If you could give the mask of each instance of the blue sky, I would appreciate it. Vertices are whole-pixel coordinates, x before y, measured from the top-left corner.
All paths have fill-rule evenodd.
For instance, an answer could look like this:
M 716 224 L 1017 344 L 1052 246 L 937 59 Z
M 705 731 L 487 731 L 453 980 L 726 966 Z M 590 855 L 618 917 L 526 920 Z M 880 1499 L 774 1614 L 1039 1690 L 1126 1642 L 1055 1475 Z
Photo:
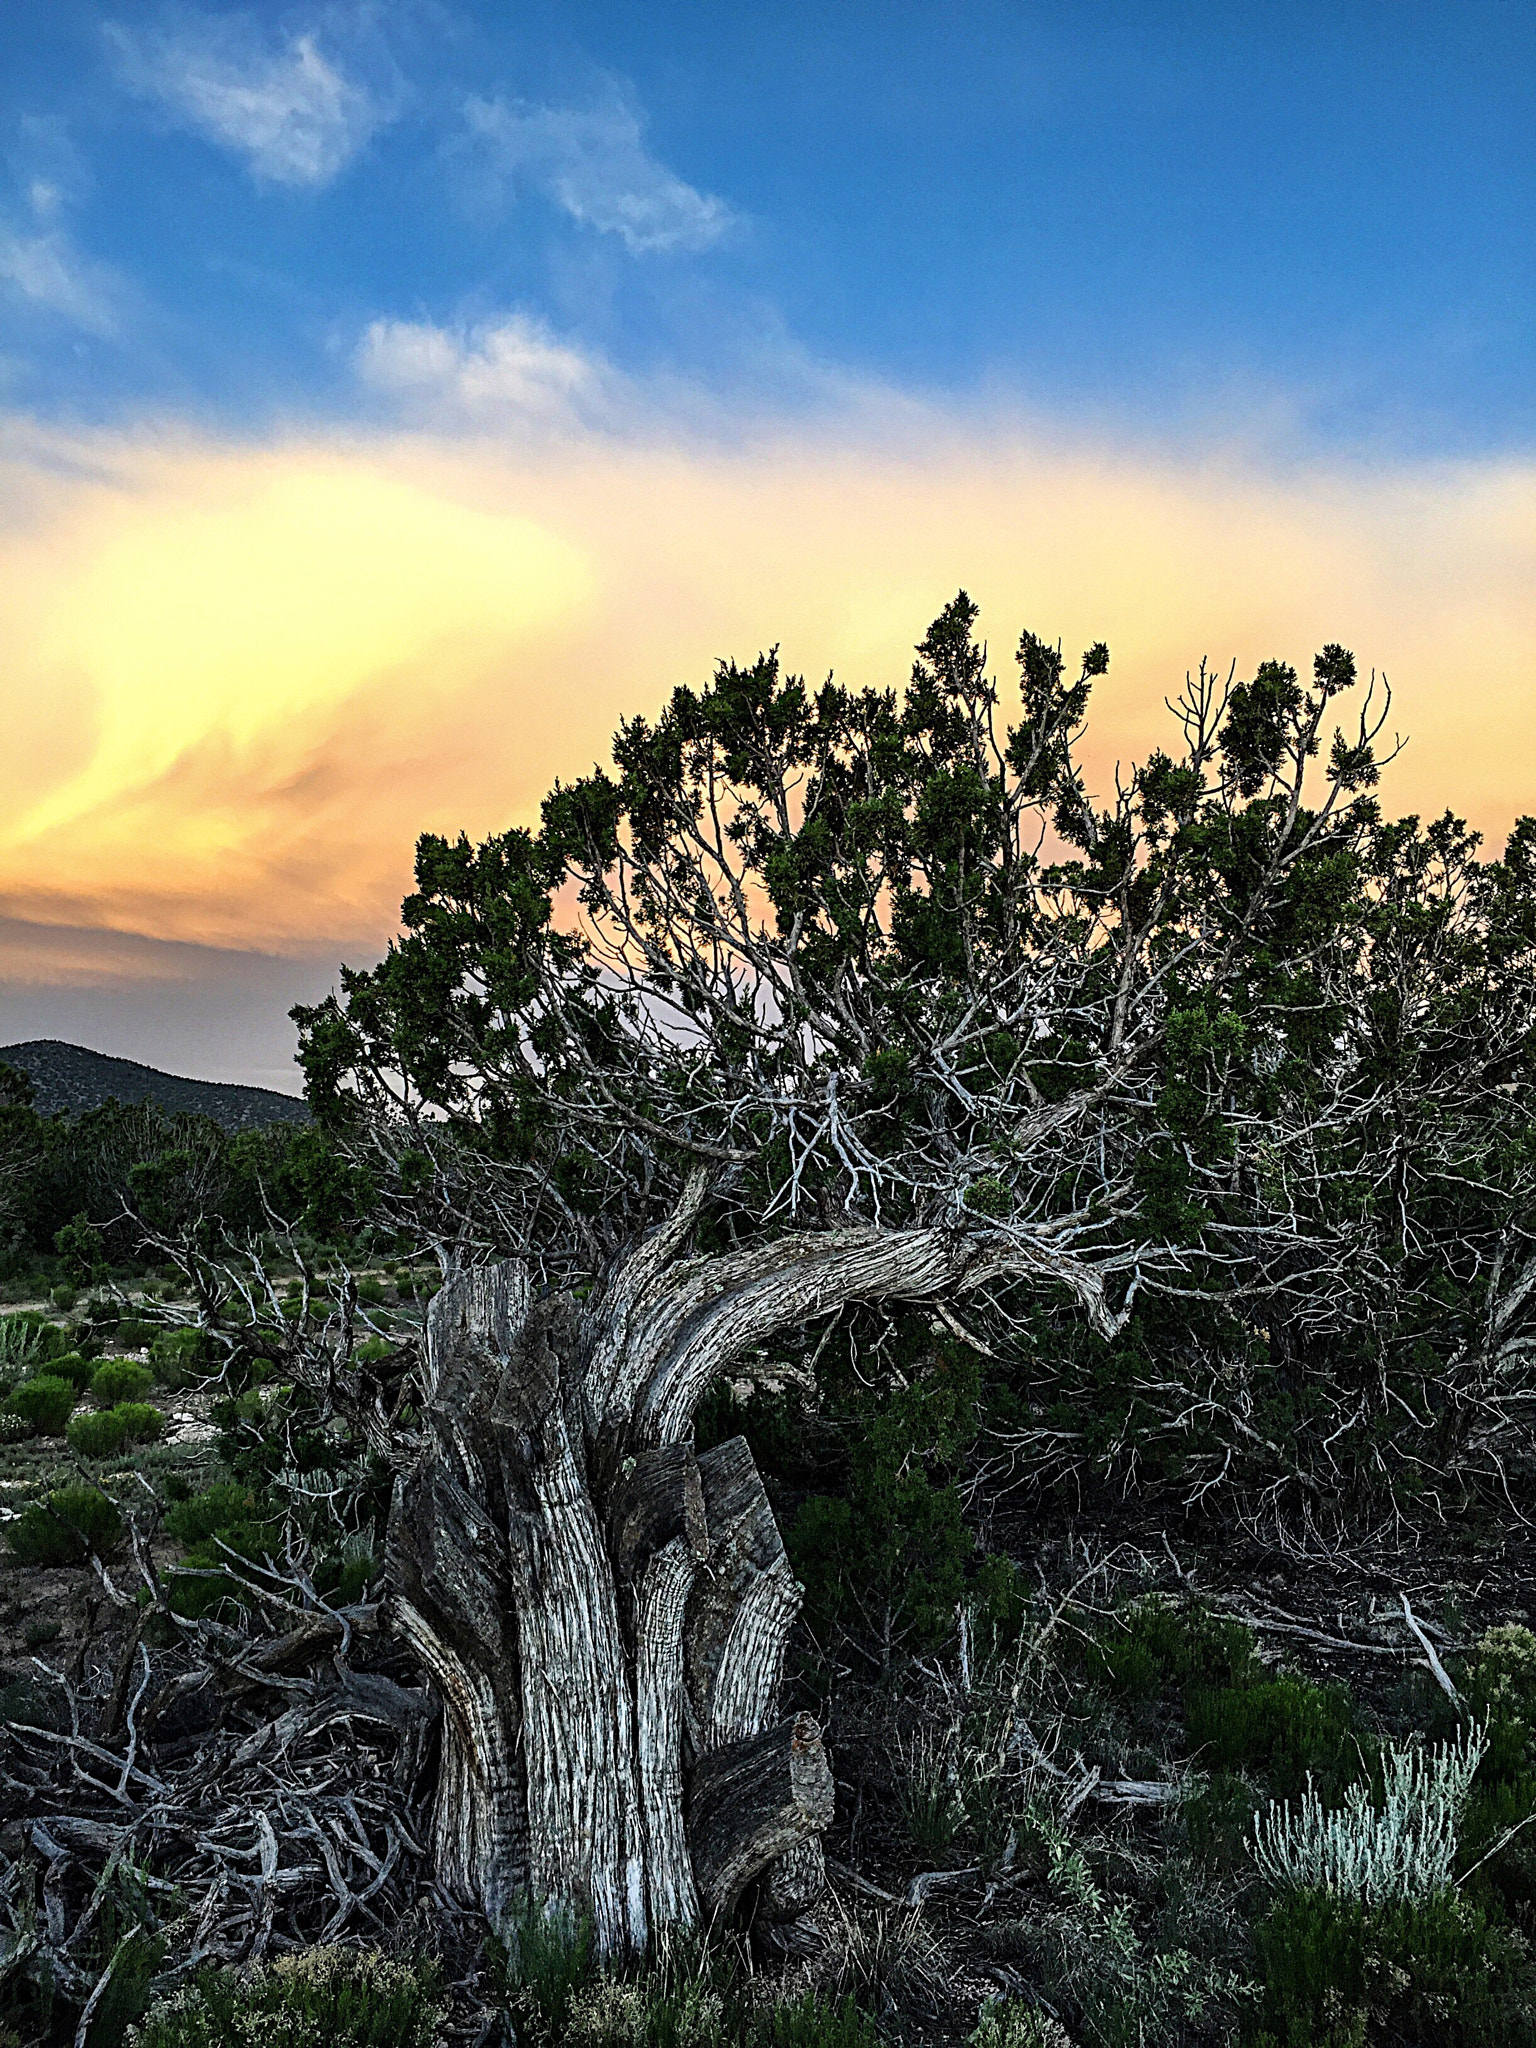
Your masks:
M 722 397 L 731 413 L 818 404 L 841 379 L 1013 404 L 1048 417 L 1171 428 L 1240 422 L 1296 448 L 1455 454 L 1529 448 L 1536 419 L 1532 276 L 1536 190 L 1536 10 L 1524 4 L 1114 4 L 530 5 L 90 6 L 75 0 L 15 0 L 0 16 L 5 186 L 0 198 L 0 402 L 48 418 L 124 419 L 168 408 L 227 424 L 358 415 L 399 394 L 400 366 L 366 352 L 375 321 L 469 333 L 507 320 L 630 378 L 676 380 Z

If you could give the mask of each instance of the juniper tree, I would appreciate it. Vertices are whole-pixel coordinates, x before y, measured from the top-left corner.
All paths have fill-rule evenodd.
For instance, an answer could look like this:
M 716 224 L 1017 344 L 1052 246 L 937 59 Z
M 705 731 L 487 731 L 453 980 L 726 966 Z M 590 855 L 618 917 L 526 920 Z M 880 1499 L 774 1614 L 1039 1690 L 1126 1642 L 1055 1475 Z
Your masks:
M 790 1911 L 811 1883 L 831 1785 L 812 1724 L 774 1721 L 781 1661 L 799 1598 L 760 1478 L 740 1440 L 695 1455 L 692 1417 L 710 1384 L 846 1310 L 882 1303 L 923 1304 L 964 1341 L 997 1345 L 1032 1303 L 1062 1304 L 1111 1339 L 1149 1291 L 1327 1303 L 1382 1255 L 1364 1220 L 1385 1091 L 1361 1065 L 1362 1010 L 1372 971 L 1370 852 L 1381 833 L 1371 694 L 1347 734 L 1333 725 L 1356 664 L 1336 645 L 1318 654 L 1309 686 L 1276 661 L 1243 682 L 1199 670 L 1171 705 L 1173 740 L 1095 799 L 1080 759 L 1090 689 L 1109 661 L 1098 645 L 1070 672 L 1056 649 L 1026 632 L 1005 697 L 962 592 L 925 635 L 904 691 L 810 687 L 768 654 L 621 726 L 610 767 L 550 793 L 539 826 L 472 843 L 424 837 L 400 935 L 376 970 L 344 972 L 338 997 L 298 1015 L 310 1095 L 380 1220 L 435 1245 L 444 1274 L 416 1364 L 386 1387 L 345 1353 L 326 1367 L 398 1474 L 387 1558 L 396 1614 L 446 1707 L 434 1845 L 443 1878 L 496 1913 L 522 1889 L 591 1910 L 604 1949 L 641 1945 L 658 1926 L 726 1911 L 756 1878 Z

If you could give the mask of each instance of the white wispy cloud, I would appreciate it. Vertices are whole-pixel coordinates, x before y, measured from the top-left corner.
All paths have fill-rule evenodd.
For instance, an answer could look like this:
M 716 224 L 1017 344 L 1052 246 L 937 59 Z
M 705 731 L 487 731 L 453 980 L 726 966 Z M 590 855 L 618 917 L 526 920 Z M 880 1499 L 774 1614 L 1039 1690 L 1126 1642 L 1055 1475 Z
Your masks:
M 121 76 L 132 91 L 157 101 L 189 127 L 243 157 L 256 177 L 280 185 L 319 187 L 333 180 L 388 115 L 373 93 L 322 53 L 314 33 L 293 35 L 276 47 L 247 15 L 219 19 L 179 12 L 158 29 L 142 31 L 110 23 L 105 31 L 117 55 Z
M 116 332 L 119 324 L 120 294 L 116 272 L 83 256 L 63 230 L 34 233 L 19 230 L 0 222 L 0 281 L 9 295 L 37 308 L 58 314 L 85 330 L 105 337 Z
M 736 219 L 724 200 L 694 188 L 662 164 L 647 149 L 639 115 L 619 93 L 591 108 L 541 106 L 500 99 L 470 98 L 464 111 L 471 135 L 485 147 L 498 171 L 527 178 L 577 222 L 621 237 L 632 254 L 702 250 L 716 243 Z
M 497 322 L 459 328 L 380 318 L 368 325 L 352 357 L 357 374 L 366 387 L 413 413 L 444 423 L 497 417 L 547 425 L 564 424 L 602 407 L 613 374 L 596 359 L 554 337 L 540 322 L 515 313 Z

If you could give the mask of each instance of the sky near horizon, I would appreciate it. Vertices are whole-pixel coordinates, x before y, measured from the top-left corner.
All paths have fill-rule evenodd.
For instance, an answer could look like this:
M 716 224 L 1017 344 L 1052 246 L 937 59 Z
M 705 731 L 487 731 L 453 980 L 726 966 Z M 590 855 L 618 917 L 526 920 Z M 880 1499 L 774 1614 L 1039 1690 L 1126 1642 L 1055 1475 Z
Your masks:
M 979 599 L 1003 684 L 1020 627 L 1113 651 L 1089 746 L 1099 776 L 1157 739 L 1164 697 L 1202 657 L 1241 669 L 1338 639 L 1391 679 L 1405 750 L 1385 789 L 1394 807 L 1467 814 L 1494 842 L 1536 799 L 1536 203 L 1536 13 L 1519 4 L 912 4 L 791 6 L 363 4 L 208 6 L 18 0 L 0 14 L 0 672 L 9 772 L 0 778 L 0 1041 L 54 1035 L 194 1074 L 296 1087 L 286 1009 L 386 942 L 421 829 L 482 833 L 532 819 L 548 782 L 602 760 L 616 719 L 775 641 L 794 669 L 899 685 L 925 624 L 961 583 Z

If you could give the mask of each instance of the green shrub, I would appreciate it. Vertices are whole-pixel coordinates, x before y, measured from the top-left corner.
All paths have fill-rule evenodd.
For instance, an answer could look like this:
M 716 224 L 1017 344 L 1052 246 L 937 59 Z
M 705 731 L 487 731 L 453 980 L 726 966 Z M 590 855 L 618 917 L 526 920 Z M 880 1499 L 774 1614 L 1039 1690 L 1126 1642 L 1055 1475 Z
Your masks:
M 391 1355 L 393 1348 L 387 1340 L 377 1337 L 371 1337 L 364 1340 L 356 1346 L 355 1357 L 359 1362 L 370 1364 L 382 1362 Z
M 1192 1690 L 1232 1689 L 1247 1686 L 1262 1676 L 1250 1630 L 1202 1608 L 1178 1605 L 1156 1593 L 1138 1601 L 1111 1622 L 1100 1627 L 1088 1648 L 1088 1673 L 1123 1703 L 1135 1705 L 1169 1694 L 1184 1697 Z
M 357 1294 L 359 1301 L 373 1307 L 382 1306 L 387 1302 L 387 1291 L 383 1283 L 374 1276 L 366 1275 L 357 1281 Z
M 54 1306 L 62 1312 L 67 1313 L 74 1308 L 78 1299 L 78 1290 L 74 1284 L 66 1281 L 54 1286 L 51 1291 L 51 1299 Z
M 164 1527 L 167 1534 L 185 1547 L 206 1542 L 216 1534 L 251 1525 L 261 1519 L 257 1498 L 252 1488 L 231 1482 L 220 1482 L 195 1495 L 172 1506 L 165 1516 Z
M 0 1318 L 0 1368 L 33 1367 L 46 1364 L 69 1349 L 68 1339 L 63 1329 L 36 1310 L 25 1310 Z
M 180 1327 L 173 1329 L 162 1329 L 154 1337 L 150 1347 L 150 1363 L 156 1381 L 171 1390 L 177 1390 L 211 1370 L 212 1359 L 211 1344 L 206 1332 L 193 1328 Z
M 963 1514 L 956 1474 L 977 1429 L 980 1364 L 973 1353 L 948 1341 L 936 1342 L 925 1317 L 900 1317 L 891 1340 L 892 1379 L 868 1388 L 854 1375 L 846 1386 L 829 1384 L 829 1396 L 842 1406 L 847 1442 L 847 1475 L 841 1494 L 817 1493 L 803 1503 L 787 1540 L 797 1577 L 806 1585 L 806 1624 L 818 1639 L 834 1628 L 844 1631 L 883 1667 L 897 1650 L 929 1650 L 953 1633 L 955 1608 L 964 1596 L 975 1545 Z
M 34 1434 L 32 1426 L 22 1414 L 13 1411 L 6 1407 L 0 1407 L 0 1445 L 24 1441 Z
M 111 1412 L 121 1417 L 124 1423 L 128 1442 L 134 1444 L 157 1441 L 163 1436 L 167 1420 L 162 1410 L 152 1403 L 131 1401 L 117 1405 Z
M 70 1351 L 49 1361 L 47 1365 L 47 1376 L 67 1379 L 79 1395 L 83 1395 L 90 1383 L 95 1368 L 92 1362 L 83 1357 L 79 1351 Z
M 242 1598 L 238 1585 L 220 1569 L 229 1562 L 229 1553 L 256 1564 L 274 1545 L 274 1529 L 252 1488 L 236 1482 L 221 1482 L 170 1508 L 165 1519 L 165 1531 L 184 1546 L 184 1564 L 195 1571 L 216 1574 L 208 1577 L 173 1577 L 169 1594 L 175 1612 L 191 1620 L 210 1613 L 224 1601 Z
M 105 1360 L 96 1369 L 90 1381 L 90 1395 L 100 1409 L 110 1408 L 120 1403 L 141 1401 L 152 1383 L 153 1376 L 147 1367 L 132 1360 L 120 1357 Z
M 257 1969 L 202 1971 L 191 1983 L 151 2006 L 137 2033 L 137 2048 L 235 2048 L 235 2044 L 260 2044 L 260 2048 L 431 2048 L 441 2011 L 436 1968 L 430 1964 L 412 1965 L 376 1954 L 331 1946 L 302 1951 Z
M 121 1518 L 114 1504 L 94 1487 L 77 1485 L 50 1492 L 46 1504 L 33 1504 L 7 1526 L 7 1540 L 13 1556 L 23 1565 L 56 1566 L 83 1563 L 90 1548 L 103 1555 L 116 1547 L 122 1536 Z
M 1222 1769 L 1244 1769 L 1262 1772 L 1283 1799 L 1299 1795 L 1311 1776 L 1325 1793 L 1337 1793 L 1358 1771 L 1361 1753 L 1356 1737 L 1356 1719 L 1350 1695 L 1341 1685 L 1320 1685 L 1287 1673 L 1246 1687 L 1188 1688 L 1184 1699 L 1188 1742 L 1206 1763 Z
M 71 1447 L 82 1457 L 100 1459 L 115 1456 L 126 1443 L 126 1428 L 120 1410 L 98 1410 L 79 1413 L 70 1420 L 67 1429 L 67 1438 Z
M 1420 2048 L 1527 2048 L 1536 2038 L 1536 2008 L 1532 2004 L 1533 1974 L 1528 1946 L 1505 1922 L 1449 1889 L 1425 1900 L 1407 1901 L 1376 1909 L 1318 1891 L 1285 1894 L 1255 1931 L 1255 1952 L 1262 1983 L 1262 2000 L 1254 2038 L 1264 2048 L 1360 2048 L 1367 2043 L 1415 2043 Z
M 10 1412 L 20 1415 L 37 1434 L 48 1436 L 63 1435 L 77 1399 L 75 1388 L 68 1380 L 49 1374 L 42 1374 L 23 1382 L 11 1392 L 7 1404 Z
M 123 1351 L 130 1352 L 150 1348 L 160 1332 L 158 1325 L 136 1317 L 125 1317 L 118 1323 L 115 1333 L 115 1341 Z

